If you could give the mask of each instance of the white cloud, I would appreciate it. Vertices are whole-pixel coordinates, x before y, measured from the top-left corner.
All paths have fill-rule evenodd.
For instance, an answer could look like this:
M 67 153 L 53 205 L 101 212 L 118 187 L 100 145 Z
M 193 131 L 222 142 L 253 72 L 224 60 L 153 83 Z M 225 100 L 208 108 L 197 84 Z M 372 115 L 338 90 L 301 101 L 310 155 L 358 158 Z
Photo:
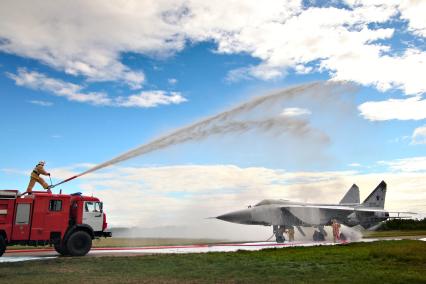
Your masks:
M 419 127 L 415 129 L 412 135 L 412 143 L 415 144 L 426 144 L 426 125 Z
M 117 106 L 128 107 L 140 107 L 144 108 L 155 107 L 159 105 L 179 104 L 187 101 L 187 99 L 182 96 L 179 92 L 173 92 L 167 93 L 164 91 L 160 91 L 143 91 L 138 94 L 125 97 L 121 97 L 117 98 L 116 103 Z
M 303 108 L 293 107 L 289 108 L 285 108 L 282 112 L 281 115 L 286 116 L 294 117 L 295 116 L 310 115 L 311 113 L 311 111 L 307 109 Z
M 7 73 L 8 77 L 15 81 L 17 85 L 39 90 L 47 91 L 57 96 L 63 97 L 70 101 L 73 101 L 83 103 L 88 103 L 94 105 L 124 107 L 139 107 L 144 108 L 155 107 L 161 105 L 178 104 L 187 101 L 179 92 L 173 92 L 169 93 L 160 90 L 150 91 L 143 91 L 138 94 L 128 96 L 110 97 L 107 94 L 99 92 L 83 92 L 84 87 L 80 85 L 63 81 L 58 79 L 51 78 L 41 73 L 34 71 L 29 71 L 24 68 L 19 68 L 17 74 Z M 40 101 L 31 101 L 34 103 L 40 104 Z M 44 101 L 42 105 L 46 105 Z
M 45 107 L 48 107 L 53 106 L 53 103 L 48 101 L 35 100 L 31 100 L 30 102 L 29 100 L 29 103 Z
M 426 11 L 426 2 L 421 0 L 406 0 L 400 2 L 399 9 L 401 13 L 401 18 L 407 20 L 408 22 L 409 29 L 416 34 L 420 36 L 426 37 L 426 23 L 424 11 Z
M 169 84 L 172 85 L 173 85 L 177 84 L 178 80 L 175 78 L 169 78 L 168 81 Z
M 301 65 L 296 65 L 295 67 L 295 71 L 299 74 L 307 74 L 312 72 L 313 70 L 313 68 L 311 67 L 300 64 Z
M 381 121 L 397 119 L 400 120 L 421 120 L 426 118 L 426 101 L 419 96 L 415 96 L 407 99 L 391 99 L 384 101 L 374 101 L 366 102 L 362 104 L 358 107 L 363 117 L 369 120 L 376 121 Z
M 410 94 L 420 93 L 426 91 L 426 86 L 420 76 L 424 70 L 426 53 L 417 49 L 408 49 L 401 55 L 388 55 L 390 47 L 382 43 L 376 43 L 377 40 L 387 40 L 393 37 L 394 30 L 390 28 L 368 29 L 368 23 L 387 22 L 399 11 L 395 7 L 382 5 L 380 6 L 360 6 L 350 10 L 331 8 L 310 8 L 303 11 L 299 11 L 287 19 L 283 19 L 280 23 L 267 22 L 256 26 L 248 25 L 240 31 L 234 33 L 221 35 L 217 38 L 220 52 L 231 53 L 245 51 L 262 60 L 261 65 L 254 67 L 245 67 L 233 70 L 228 74 L 228 78 L 235 80 L 256 77 L 264 79 L 271 79 L 284 75 L 285 69 L 294 68 L 296 72 L 303 73 L 321 70 L 330 73 L 333 79 L 343 81 L 352 81 L 365 85 L 372 85 L 381 90 L 387 90 L 391 88 L 399 88 Z M 318 61 L 315 68 L 306 65 Z M 221 49 L 221 44 L 227 47 Z M 231 40 L 230 44 L 223 43 Z
M 426 157 L 412 157 L 414 158 L 409 158 L 399 159 L 391 161 L 383 161 L 379 163 L 388 166 L 392 171 L 407 172 L 421 172 L 425 173 L 426 171 Z
M 230 82 L 237 82 L 237 81 L 253 79 L 258 78 L 265 80 L 271 80 L 279 78 L 285 76 L 287 72 L 280 67 L 273 67 L 266 64 L 260 64 L 260 65 L 244 67 L 239 68 L 235 69 L 229 71 L 225 79 Z
M 43 74 L 35 71 L 29 71 L 24 68 L 19 68 L 17 74 L 7 73 L 8 77 L 15 81 L 16 85 L 23 86 L 37 90 L 41 90 L 51 92 L 57 96 L 64 97 L 71 101 L 81 102 L 88 103 L 96 105 L 107 105 L 111 103 L 111 99 L 107 95 L 103 93 L 92 92 L 86 93 L 82 92 L 83 87 L 79 85 L 62 81 L 62 80 L 50 78 Z
M 404 142 L 412 138 L 410 137 L 412 136 L 405 135 L 403 136 L 401 136 L 387 140 L 387 142 L 392 143 L 397 143 Z
M 265 4 L 255 0 L 238 1 L 162 0 L 158 1 L 119 1 L 115 2 L 95 1 L 76 1 L 71 5 L 63 1 L 32 3 L 17 1 L 2 1 L 0 9 L 0 50 L 22 56 L 36 59 L 68 74 L 85 76 L 90 81 L 119 80 L 125 82 L 134 88 L 139 88 L 144 81 L 143 71 L 132 70 L 121 62 L 122 55 L 127 52 L 151 55 L 168 55 L 183 49 L 186 42 L 214 41 L 217 45 L 216 52 L 229 54 L 246 53 L 260 60 L 259 65 L 245 67 L 229 74 L 228 78 L 234 79 L 255 77 L 267 80 L 284 76 L 287 70 L 292 69 L 299 73 L 328 71 L 334 79 L 354 81 L 364 85 L 373 85 L 380 89 L 399 88 L 410 94 L 425 92 L 426 84 L 421 75 L 425 73 L 425 50 L 417 48 L 406 49 L 403 53 L 390 55 L 390 47 L 387 42 L 394 36 L 394 28 L 376 28 L 374 24 L 388 23 L 400 19 L 407 21 L 410 32 L 421 37 L 425 35 L 425 1 L 399 1 L 393 0 L 371 1 L 346 1 L 351 9 L 331 7 L 304 7 L 302 1 L 272 0 Z
M 248 80 L 253 78 L 250 73 L 251 67 L 243 67 L 235 69 L 229 71 L 226 76 L 226 81 L 231 82 L 235 82 L 243 80 Z
M 422 79 L 422 75 L 426 70 L 426 52 L 418 49 L 407 49 L 401 56 L 380 55 L 381 51 L 378 47 L 377 50 L 371 48 L 359 48 L 355 54 L 348 54 L 338 58 L 334 57 L 325 60 L 321 63 L 321 67 L 332 71 L 332 79 L 340 81 L 354 81 L 366 85 L 371 85 L 376 86 L 379 90 L 384 91 L 397 88 L 401 89 L 407 94 L 417 94 L 426 92 L 426 85 Z
M 93 81 L 119 80 L 128 84 L 133 88 L 140 88 L 145 79 L 142 71 L 131 70 L 120 62 L 120 52 L 131 51 L 154 51 L 164 39 L 161 34 L 171 34 L 161 26 L 161 21 L 157 21 L 156 26 L 149 29 L 152 18 L 157 16 L 155 6 L 148 3 L 144 5 L 127 4 L 119 2 L 111 3 L 76 1 L 71 5 L 63 1 L 36 4 L 23 1 L 3 1 L 0 8 L 0 19 L 2 28 L 0 32 L 1 39 L 0 50 L 36 59 L 52 67 L 72 75 L 82 75 Z
M 351 163 L 349 164 L 348 165 L 348 166 L 353 167 L 361 167 L 361 164 L 357 163 Z

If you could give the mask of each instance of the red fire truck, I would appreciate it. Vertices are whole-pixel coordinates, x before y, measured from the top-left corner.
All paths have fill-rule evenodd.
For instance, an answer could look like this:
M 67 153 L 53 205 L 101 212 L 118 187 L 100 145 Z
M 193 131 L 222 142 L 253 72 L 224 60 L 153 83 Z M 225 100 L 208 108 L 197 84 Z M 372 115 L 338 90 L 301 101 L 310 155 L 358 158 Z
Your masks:
M 93 239 L 101 237 L 111 237 L 111 233 L 105 231 L 107 227 L 106 218 L 101 201 L 95 197 L 84 196 L 80 193 L 70 194 L 55 194 L 44 192 L 33 191 L 32 194 L 25 193 L 21 196 L 17 190 L 0 190 L 0 257 L 5 251 L 7 246 L 14 245 L 28 245 L 32 246 L 45 245 L 53 245 L 56 251 L 62 255 L 79 256 L 85 255 L 90 251 Z

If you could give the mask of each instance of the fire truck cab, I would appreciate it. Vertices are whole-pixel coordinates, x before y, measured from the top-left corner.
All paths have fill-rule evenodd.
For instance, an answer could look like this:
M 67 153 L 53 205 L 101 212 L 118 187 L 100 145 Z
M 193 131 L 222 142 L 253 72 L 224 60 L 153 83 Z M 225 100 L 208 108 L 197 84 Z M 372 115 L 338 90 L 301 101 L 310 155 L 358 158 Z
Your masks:
M 0 190 L 0 257 L 5 251 L 7 246 L 16 245 L 29 245 L 33 246 L 44 245 L 53 245 L 56 251 L 62 255 L 79 256 L 86 255 L 90 250 L 92 246 L 92 240 L 101 237 L 111 237 L 111 233 L 105 231 L 107 227 L 106 216 L 103 210 L 103 204 L 98 198 L 94 197 L 84 196 L 80 193 L 70 194 L 56 194 L 34 191 L 30 194 L 25 193 L 21 196 L 17 190 Z

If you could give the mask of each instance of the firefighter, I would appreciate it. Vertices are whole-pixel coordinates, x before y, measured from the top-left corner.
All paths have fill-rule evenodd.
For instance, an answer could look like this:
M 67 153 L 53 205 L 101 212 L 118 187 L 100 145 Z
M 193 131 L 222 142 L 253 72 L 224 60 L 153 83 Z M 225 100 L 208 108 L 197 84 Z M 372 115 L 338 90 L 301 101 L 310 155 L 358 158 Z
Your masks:
M 337 221 L 336 219 L 332 219 L 332 224 L 333 236 L 334 242 L 338 242 L 336 241 L 340 240 L 340 226 L 341 226 Z
M 50 191 L 50 187 L 40 175 L 43 175 L 50 176 L 50 173 L 45 170 L 44 167 L 45 163 L 44 161 L 40 161 L 33 170 L 30 177 L 30 181 L 27 188 L 27 192 L 31 193 L 34 186 L 37 181 L 44 189 L 48 190 L 48 192 Z

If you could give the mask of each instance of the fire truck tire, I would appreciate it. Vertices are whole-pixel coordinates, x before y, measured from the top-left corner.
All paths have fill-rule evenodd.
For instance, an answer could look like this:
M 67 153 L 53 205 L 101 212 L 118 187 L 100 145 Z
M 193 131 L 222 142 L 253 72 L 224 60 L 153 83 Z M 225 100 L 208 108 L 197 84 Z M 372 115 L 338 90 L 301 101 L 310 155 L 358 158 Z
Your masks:
M 61 243 L 62 244 L 55 244 L 54 247 L 56 251 L 60 254 L 64 256 L 69 255 L 69 251 L 68 253 L 66 246 L 65 245 Z
M 90 250 L 92 246 L 92 240 L 91 236 L 87 233 L 83 231 L 76 231 L 70 235 L 66 244 L 66 248 L 70 256 L 83 256 L 87 254 Z
M 0 236 L 0 255 L 1 257 L 4 253 L 6 249 L 6 242 L 3 236 L 1 234 Z

